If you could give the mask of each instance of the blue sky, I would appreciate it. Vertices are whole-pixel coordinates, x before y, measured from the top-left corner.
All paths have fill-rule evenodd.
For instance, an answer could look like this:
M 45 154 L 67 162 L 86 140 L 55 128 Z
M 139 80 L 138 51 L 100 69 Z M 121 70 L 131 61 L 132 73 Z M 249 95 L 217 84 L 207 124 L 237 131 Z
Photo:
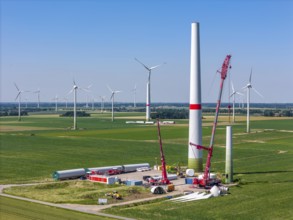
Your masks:
M 50 101 L 57 93 L 60 98 L 66 97 L 72 86 L 73 77 L 79 86 L 84 87 L 93 84 L 91 93 L 79 92 L 77 101 L 85 101 L 87 96 L 96 98 L 100 95 L 111 97 L 106 85 L 124 92 L 117 95 L 116 101 L 132 102 L 133 96 L 130 91 L 137 83 L 137 101 L 145 103 L 147 72 L 133 59 L 136 57 L 146 64 L 151 66 L 166 62 L 167 64 L 153 71 L 151 82 L 151 102 L 189 102 L 190 40 L 191 23 L 195 21 L 200 22 L 202 94 L 202 102 L 216 102 L 219 86 L 219 77 L 216 73 L 227 54 L 232 54 L 232 66 L 230 78 L 226 82 L 223 101 L 228 102 L 229 80 L 232 80 L 236 89 L 244 87 L 248 80 L 251 68 L 253 68 L 252 85 L 264 95 L 263 99 L 253 92 L 251 98 L 252 102 L 275 102 L 280 103 L 293 102 L 293 1 L 287 0 L 230 1 L 144 0 L 140 1 L 130 0 L 84 0 L 57 0 L 38 1 L 34 0 L 1 0 L 1 101 L 14 101 L 17 92 L 13 84 L 14 81 L 22 90 L 41 90 L 41 101 Z M 37 101 L 37 95 L 29 93 L 25 95 L 29 101 Z

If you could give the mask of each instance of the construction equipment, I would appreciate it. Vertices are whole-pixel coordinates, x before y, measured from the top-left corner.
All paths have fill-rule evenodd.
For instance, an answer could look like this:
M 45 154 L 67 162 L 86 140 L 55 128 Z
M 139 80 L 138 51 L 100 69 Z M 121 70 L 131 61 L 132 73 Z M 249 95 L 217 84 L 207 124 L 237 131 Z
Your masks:
M 190 142 L 190 145 L 192 145 L 199 149 L 207 150 L 208 152 L 205 170 L 204 174 L 202 179 L 195 178 L 193 182 L 195 183 L 193 184 L 198 184 L 203 187 L 208 188 L 221 182 L 220 181 L 220 180 L 212 178 L 210 178 L 211 156 L 212 158 L 213 151 L 214 139 L 217 125 L 218 117 L 221 101 L 222 93 L 224 82 L 226 78 L 228 70 L 228 69 L 232 67 L 229 65 L 231 57 L 231 55 L 227 55 L 222 65 L 222 68 L 220 72 L 221 76 L 220 88 L 219 95 L 217 103 L 215 117 L 213 125 L 211 138 L 209 147 L 207 147 L 195 144 Z
M 185 177 L 185 173 L 184 175 L 185 169 L 183 171 L 181 164 L 181 162 L 178 162 L 176 168 L 176 173 L 178 177 L 183 178 Z
M 162 177 L 161 179 L 154 178 L 152 177 L 148 178 L 148 182 L 152 185 L 166 185 L 171 184 L 171 183 L 168 178 L 167 173 L 166 167 L 165 158 L 163 150 L 161 137 L 160 128 L 160 123 L 158 118 L 157 120 L 158 136 L 159 140 L 160 148 L 161 161 Z
M 162 179 L 160 181 L 161 184 L 171 184 L 171 183 L 168 178 L 167 175 L 166 167 L 165 158 L 162 145 L 161 135 L 160 128 L 160 123 L 158 118 L 157 121 L 158 135 L 160 147 L 161 160 L 162 166 Z
M 114 191 L 110 193 L 106 193 L 105 196 L 111 196 L 112 198 L 117 200 L 121 200 L 122 198 L 121 194 L 120 194 L 116 191 Z

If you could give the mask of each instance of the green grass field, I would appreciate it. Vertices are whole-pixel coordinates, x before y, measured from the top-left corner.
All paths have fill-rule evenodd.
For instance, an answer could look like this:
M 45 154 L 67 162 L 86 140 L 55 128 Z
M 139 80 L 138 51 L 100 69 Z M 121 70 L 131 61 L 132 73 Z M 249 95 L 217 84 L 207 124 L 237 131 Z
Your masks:
M 66 169 L 147 162 L 154 166 L 156 157 L 159 158 L 159 149 L 156 126 L 148 125 L 125 124 L 125 120 L 134 120 L 132 116 L 140 118 L 143 114 L 118 113 L 116 122 L 110 122 L 110 114 L 97 114 L 90 118 L 78 118 L 78 126 L 83 129 L 76 131 L 68 129 L 72 124 L 72 118 L 60 118 L 53 115 L 36 115 L 25 117 L 19 123 L 15 117 L 0 118 L 1 155 L 0 184 L 40 182 L 53 182 L 51 176 L 53 171 Z M 292 196 L 293 168 L 293 157 L 292 153 L 293 143 L 293 119 L 289 118 L 252 118 L 251 125 L 252 131 L 249 135 L 245 133 L 246 127 L 245 121 L 240 121 L 233 125 L 233 138 L 234 178 L 240 182 L 239 187 L 232 187 L 230 195 L 223 197 L 200 201 L 181 204 L 174 204 L 164 201 L 114 208 L 106 210 L 108 213 L 141 219 L 153 219 L 157 217 L 163 219 L 290 219 L 293 214 Z M 161 131 L 167 164 L 173 164 L 180 161 L 187 165 L 188 120 L 177 121 L 176 126 L 162 126 Z M 228 118 L 220 118 L 215 140 L 215 148 L 212 160 L 212 172 L 223 173 L 225 168 L 225 124 Z M 203 130 L 203 139 L 204 145 L 208 145 L 210 139 L 211 127 L 204 125 Z M 211 125 L 212 118 L 203 119 L 204 124 Z
M 24 220 L 33 219 L 56 220 L 79 220 L 81 219 L 86 220 L 109 219 L 109 220 L 114 218 L 109 218 L 86 214 L 58 208 L 38 204 L 10 198 L 2 197 L 1 195 L 0 200 L 0 219 L 7 220 Z

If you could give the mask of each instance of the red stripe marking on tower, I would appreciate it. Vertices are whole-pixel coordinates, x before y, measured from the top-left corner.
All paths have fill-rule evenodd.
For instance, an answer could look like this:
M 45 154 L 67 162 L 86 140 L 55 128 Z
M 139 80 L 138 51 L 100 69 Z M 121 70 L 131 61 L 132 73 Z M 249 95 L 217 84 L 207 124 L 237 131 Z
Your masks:
M 190 104 L 190 110 L 201 110 L 201 104 Z
M 146 106 L 150 106 L 150 104 L 146 104 Z

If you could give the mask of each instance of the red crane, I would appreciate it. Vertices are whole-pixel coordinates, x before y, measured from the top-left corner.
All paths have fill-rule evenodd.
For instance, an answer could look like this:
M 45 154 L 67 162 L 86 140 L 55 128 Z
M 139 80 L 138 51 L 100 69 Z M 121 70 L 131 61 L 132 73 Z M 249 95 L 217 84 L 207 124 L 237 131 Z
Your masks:
M 210 179 L 211 158 L 213 154 L 214 137 L 215 137 L 216 128 L 218 120 L 218 116 L 221 102 L 222 93 L 224 82 L 226 78 L 228 70 L 228 69 L 232 67 L 229 65 L 231 57 L 231 55 L 227 55 L 222 65 L 222 67 L 221 72 L 220 70 L 221 76 L 220 89 L 218 98 L 217 103 L 215 117 L 213 124 L 212 133 L 209 147 L 207 147 L 195 144 L 190 142 L 191 143 L 189 144 L 194 146 L 198 149 L 203 149 L 208 151 L 206 165 L 204 174 L 203 179 L 198 180 L 196 178 L 194 182 L 199 183 L 199 185 L 206 187 L 219 183 L 219 181 Z
M 162 184 L 166 184 L 166 185 L 171 183 L 168 179 L 167 175 L 165 159 L 163 150 L 161 137 L 160 126 L 159 119 L 157 119 L 158 135 L 160 147 L 161 160 L 162 166 L 162 178 L 160 182 Z

